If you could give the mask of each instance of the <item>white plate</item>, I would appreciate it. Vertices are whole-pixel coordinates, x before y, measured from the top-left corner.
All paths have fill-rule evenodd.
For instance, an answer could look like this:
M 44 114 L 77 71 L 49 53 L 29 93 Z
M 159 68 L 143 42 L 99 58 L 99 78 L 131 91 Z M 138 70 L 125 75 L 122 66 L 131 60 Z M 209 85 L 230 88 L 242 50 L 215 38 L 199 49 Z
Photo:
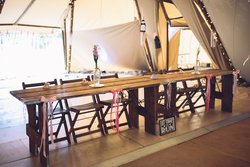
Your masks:
M 99 87 L 104 87 L 104 84 L 95 85 L 93 84 L 88 85 L 91 87 L 101 88 Z

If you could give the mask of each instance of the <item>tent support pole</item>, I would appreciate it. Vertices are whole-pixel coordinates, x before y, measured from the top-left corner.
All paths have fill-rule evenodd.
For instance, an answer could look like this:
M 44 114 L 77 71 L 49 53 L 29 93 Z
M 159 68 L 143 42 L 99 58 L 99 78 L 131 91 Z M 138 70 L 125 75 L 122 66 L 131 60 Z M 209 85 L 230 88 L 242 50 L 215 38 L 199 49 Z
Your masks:
M 5 24 L 0 24 L 0 26 L 20 26 L 29 27 L 44 28 L 55 29 L 59 29 L 62 27 L 50 26 L 38 25 L 24 24 L 19 24 L 7 23 L 3 23 Z
M 22 20 L 22 18 L 33 4 L 34 4 L 35 0 L 32 0 L 22 13 L 19 17 L 15 22 L 14 24 L 17 24 L 18 23 L 21 18 Z
M 70 3 L 71 8 L 71 12 L 70 25 L 70 39 L 69 52 L 68 67 L 68 72 L 71 72 L 71 64 L 72 50 L 72 39 L 73 31 L 73 27 L 74 21 L 73 23 L 74 19 L 74 2 L 77 0 L 72 0 Z
M 152 71 L 156 71 L 155 70 L 151 56 L 151 54 L 147 38 L 145 36 L 145 45 L 147 46 L 144 46 L 144 50 L 145 48 L 147 55 L 146 53 L 147 60 L 150 66 L 150 68 Z M 136 8 L 138 13 L 139 20 L 143 19 L 142 18 L 141 13 L 139 7 L 138 1 L 137 0 L 133 0 L 135 1 Z
M 64 52 L 64 56 L 65 70 L 67 70 L 68 66 L 67 67 L 68 63 L 67 58 L 68 58 L 67 53 L 67 36 L 66 31 L 67 33 L 66 24 L 66 19 L 64 19 L 64 29 L 62 31 L 63 45 Z
M 169 24 L 167 21 L 167 25 L 166 38 L 167 50 L 166 54 L 167 60 L 166 68 L 167 66 L 167 72 L 169 69 L 169 58 L 170 60 L 169 55 L 169 47 L 170 49 L 169 44 Z
M 3 6 L 4 6 L 5 0 L 0 0 L 0 14 L 1 14 Z
M 166 48 L 167 46 L 166 59 L 167 61 L 166 62 L 167 72 L 169 69 L 169 20 L 170 20 L 167 14 L 166 10 L 164 6 L 163 1 L 159 1 L 161 7 L 163 11 L 164 16 L 166 20 L 167 24 L 166 39 L 166 46 L 167 44 Z

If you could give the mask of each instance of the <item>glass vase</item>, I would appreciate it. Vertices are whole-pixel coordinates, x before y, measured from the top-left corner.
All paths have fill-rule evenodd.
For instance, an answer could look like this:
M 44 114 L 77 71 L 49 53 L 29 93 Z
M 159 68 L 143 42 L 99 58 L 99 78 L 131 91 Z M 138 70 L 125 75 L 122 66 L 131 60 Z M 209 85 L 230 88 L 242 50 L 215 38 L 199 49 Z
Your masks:
M 97 66 L 94 71 L 94 72 L 93 76 L 94 86 L 98 87 L 100 84 L 101 75 L 101 71 Z
M 198 60 L 196 60 L 196 64 L 194 68 L 194 71 L 191 73 L 196 74 L 200 74 L 199 68 L 200 64 L 200 61 Z

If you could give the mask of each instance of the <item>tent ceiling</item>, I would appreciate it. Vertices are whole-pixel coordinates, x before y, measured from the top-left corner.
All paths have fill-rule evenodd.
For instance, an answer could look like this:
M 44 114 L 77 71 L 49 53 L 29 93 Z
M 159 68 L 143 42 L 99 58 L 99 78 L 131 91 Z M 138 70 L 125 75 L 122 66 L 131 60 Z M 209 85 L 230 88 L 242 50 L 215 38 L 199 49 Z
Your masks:
M 5 2 L 2 12 L 0 15 L 0 24 L 21 24 L 30 25 L 45 26 L 58 27 L 61 25 L 63 17 L 64 12 L 67 8 L 69 1 L 67 0 L 52 0 L 54 1 L 48 0 L 17 0 L 19 1 L 13 0 L 9 0 Z M 29 9 L 28 8 L 31 3 L 31 5 Z
M 42 26 L 49 27 L 63 27 L 63 19 L 67 17 L 69 6 L 70 0 L 17 0 L 9 0 L 5 2 L 1 15 L 0 13 L 0 25 L 14 25 L 12 24 L 21 25 Z M 105 0 L 105 3 L 99 0 L 75 0 L 74 29 L 79 30 L 93 29 L 102 27 L 113 26 L 115 25 L 133 21 L 136 16 L 137 18 L 137 13 L 136 9 L 134 5 L 134 0 L 115 0 Z M 164 1 L 164 5 L 167 13 L 170 19 L 171 26 L 187 26 L 186 21 L 182 17 L 182 15 L 171 1 Z
M 68 16 L 69 10 L 69 4 L 71 0 L 9 0 L 5 2 L 1 15 L 0 13 L 0 25 L 28 25 L 32 26 L 57 27 L 63 27 L 63 19 Z M 80 30 L 93 29 L 103 27 L 111 26 L 124 23 L 133 21 L 137 17 L 137 13 L 136 9 L 134 5 L 134 0 L 107 0 L 103 1 L 97 0 L 75 0 L 74 21 L 74 30 Z

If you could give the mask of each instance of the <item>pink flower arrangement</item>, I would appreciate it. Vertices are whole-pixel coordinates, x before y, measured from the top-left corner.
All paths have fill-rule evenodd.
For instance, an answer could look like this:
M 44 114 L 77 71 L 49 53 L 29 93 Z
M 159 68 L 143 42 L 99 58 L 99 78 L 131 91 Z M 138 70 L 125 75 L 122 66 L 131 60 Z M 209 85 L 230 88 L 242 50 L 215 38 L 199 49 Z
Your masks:
M 99 55 L 98 52 L 98 45 L 94 45 L 93 49 L 93 53 L 95 64 L 96 69 L 97 67 L 97 63 Z

